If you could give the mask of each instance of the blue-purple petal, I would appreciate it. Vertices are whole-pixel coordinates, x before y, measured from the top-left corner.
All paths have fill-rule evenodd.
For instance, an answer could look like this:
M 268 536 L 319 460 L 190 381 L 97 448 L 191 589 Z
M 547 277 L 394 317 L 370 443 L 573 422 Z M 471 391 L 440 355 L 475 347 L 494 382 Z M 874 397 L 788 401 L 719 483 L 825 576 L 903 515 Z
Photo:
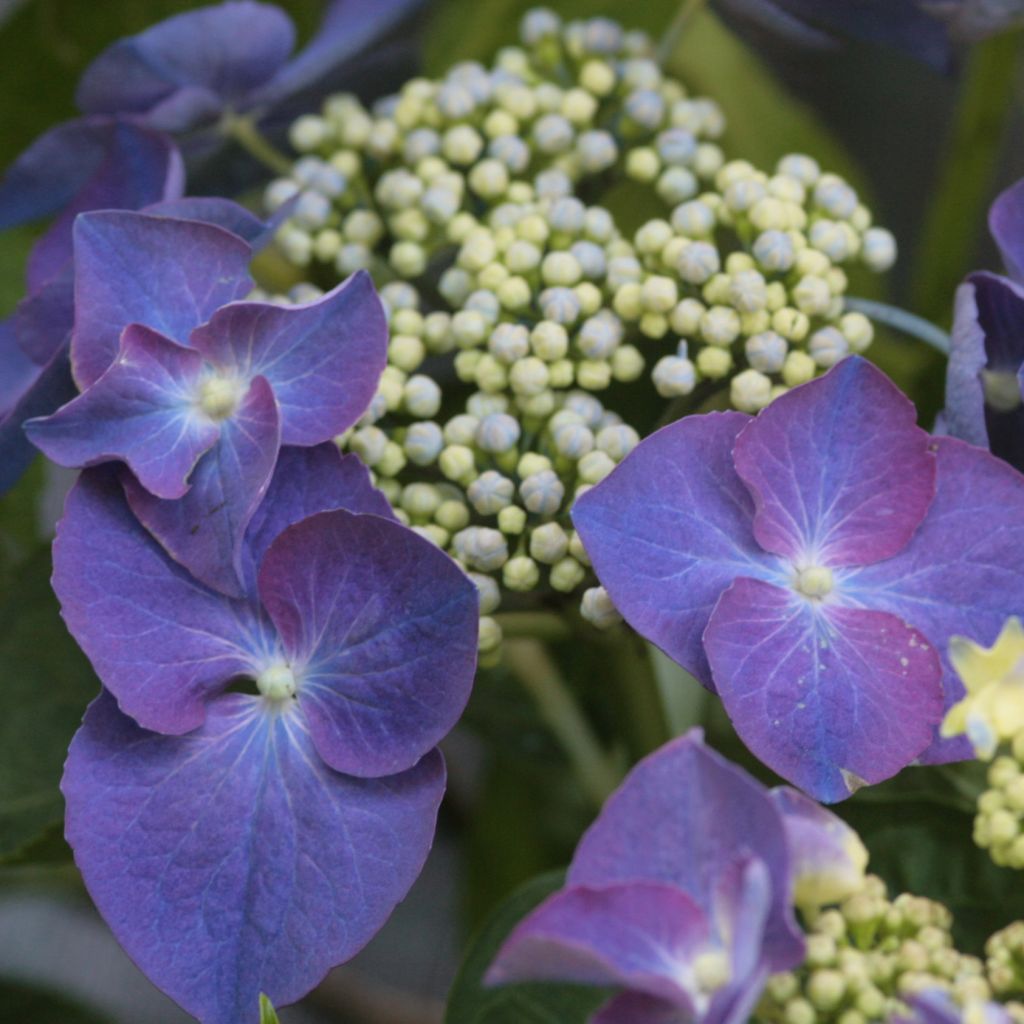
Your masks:
M 71 747 L 62 787 L 67 804 L 66 834 L 92 898 L 128 954 L 154 983 L 206 1024 L 256 1024 L 261 991 L 278 1006 L 297 1000 L 319 982 L 329 968 L 352 957 L 375 934 L 418 876 L 429 850 L 444 786 L 444 762 L 435 751 L 404 775 L 372 780 L 353 779 L 331 771 L 317 758 L 299 708 L 271 710 L 258 698 L 230 694 L 213 703 L 204 726 L 185 737 L 166 737 L 139 728 L 105 694 L 91 706 Z
M 376 391 L 379 378 L 386 364 L 388 335 L 384 309 L 368 274 L 361 271 L 315 302 L 293 307 L 239 301 L 220 310 L 192 333 L 191 343 L 218 367 L 232 370 L 244 379 L 261 374 L 270 382 L 281 413 L 282 443 L 292 445 L 314 445 L 328 440 L 352 426 L 365 411 Z
M 990 231 L 999 248 L 1007 273 L 1017 282 L 1024 282 L 1024 179 L 1021 179 L 1000 194 L 990 208 L 988 220 Z
M 325 761 L 337 770 L 362 777 L 402 771 L 411 766 L 453 728 L 468 700 L 476 665 L 478 600 L 474 585 L 446 554 L 412 531 L 388 519 L 339 510 L 321 513 L 288 528 L 270 546 L 260 568 L 259 589 L 263 604 L 275 624 L 298 680 L 298 691 L 315 746 Z
M 221 431 L 216 423 L 195 409 L 196 397 L 203 366 L 201 354 L 183 347 L 148 328 L 135 324 L 125 329 L 118 358 L 91 387 L 49 417 L 29 421 L 25 427 L 31 441 L 58 465 L 78 468 L 118 459 L 127 464 L 141 484 L 155 496 L 170 499 L 179 498 L 188 490 L 188 478 L 199 457 L 215 444 Z
M 891 612 L 921 632 L 939 652 L 944 668 L 943 684 L 946 708 L 962 698 L 965 690 L 948 661 L 946 652 L 951 635 L 965 636 L 984 646 L 992 645 L 1008 617 L 1019 614 L 1024 606 L 1024 476 L 991 454 L 952 438 L 937 438 L 932 440 L 937 456 L 937 493 L 927 516 L 907 548 L 896 557 L 852 572 L 840 585 L 846 598 L 868 608 Z M 922 757 L 931 764 L 970 758 L 974 753 L 964 736 L 942 741 L 937 738 Z
M 231 601 L 203 586 L 169 558 L 130 512 L 115 471 L 104 467 L 85 471 L 69 494 L 55 540 L 53 584 L 68 628 L 90 659 L 103 684 L 112 692 L 123 710 L 147 728 L 167 733 L 185 733 L 204 722 L 207 699 L 238 675 L 251 674 L 253 664 L 263 654 L 272 631 L 253 606 Z
M 185 345 L 193 328 L 209 319 L 218 308 L 249 293 L 253 283 L 247 272 L 252 249 L 240 238 L 216 226 L 131 212 L 109 211 L 85 214 L 75 224 L 75 321 L 72 345 L 72 364 L 76 379 L 82 388 L 94 383 L 117 355 L 122 328 L 134 322 L 148 326 Z
M 268 221 L 264 221 L 241 205 L 230 200 L 217 197 L 198 196 L 172 199 L 146 206 L 144 212 L 152 216 L 162 216 L 180 220 L 191 220 L 220 227 L 241 238 L 256 252 L 269 244 L 283 219 L 282 208 L 287 213 L 292 207 L 291 202 L 283 204 Z
M 751 420 L 741 413 L 730 412 L 683 418 L 645 439 L 609 476 L 577 501 L 571 514 L 599 578 L 627 622 L 709 686 L 712 682 L 701 638 L 717 598 L 738 574 L 768 578 L 779 570 L 779 560 L 760 549 L 752 533 L 753 500 L 733 468 L 732 451 L 737 435 Z
M 237 410 L 221 423 L 220 439 L 198 462 L 190 478 L 190 488 L 184 496 L 175 500 L 158 499 L 130 478 L 125 481 L 125 490 L 133 512 L 173 558 L 209 587 L 235 598 L 244 595 L 242 552 L 244 533 L 270 482 L 280 445 L 280 419 L 272 390 L 264 378 L 256 376 Z

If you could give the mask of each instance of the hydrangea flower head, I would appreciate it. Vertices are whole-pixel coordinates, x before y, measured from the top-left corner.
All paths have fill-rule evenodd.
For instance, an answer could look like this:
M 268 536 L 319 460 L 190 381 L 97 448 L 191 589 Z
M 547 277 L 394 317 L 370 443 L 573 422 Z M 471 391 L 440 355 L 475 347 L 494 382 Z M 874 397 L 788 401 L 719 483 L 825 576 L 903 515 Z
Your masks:
M 70 751 L 62 786 L 67 804 L 67 836 L 95 903 L 127 951 L 152 980 L 206 1024 L 255 1021 L 261 991 L 280 1006 L 306 993 L 329 967 L 354 955 L 373 935 L 416 878 L 429 849 L 444 784 L 444 764 L 434 747 L 456 721 L 468 697 L 475 668 L 477 601 L 473 585 L 444 554 L 397 522 L 358 461 L 327 445 L 283 449 L 266 498 L 248 526 L 243 551 L 245 596 L 235 600 L 208 588 L 173 561 L 133 517 L 113 466 L 87 470 L 70 493 L 54 550 L 54 584 L 69 629 L 87 653 L 108 690 L 91 706 Z M 255 692 L 237 692 L 240 678 Z
M 238 596 L 242 534 L 269 481 L 280 444 L 309 445 L 321 443 L 353 425 L 372 398 L 386 357 L 386 327 L 383 310 L 368 276 L 360 273 L 317 302 L 290 308 L 238 300 L 252 289 L 247 267 L 252 250 L 243 240 L 217 227 L 179 219 L 117 212 L 85 214 L 76 225 L 75 325 L 71 349 L 72 366 L 84 392 L 50 417 L 27 424 L 29 436 L 54 462 L 84 467 L 117 458 L 127 464 L 135 476 L 127 485 L 132 509 L 173 555 L 208 585 Z
M 607 478 L 577 501 L 573 518 L 600 579 L 626 621 L 719 694 L 742 739 L 767 765 L 820 800 L 841 800 L 861 783 L 882 781 L 917 758 L 940 761 L 970 756 L 966 740 L 938 740 L 934 733 L 943 713 L 964 691 L 943 653 L 952 634 L 994 639 L 1007 617 L 1024 604 L 1024 478 L 989 454 L 950 438 L 932 438 L 915 425 L 913 406 L 882 373 L 860 358 L 850 358 L 820 378 L 778 398 L 755 418 L 732 412 L 686 417 L 643 441 Z
M 984 272 L 973 273 L 958 290 L 947 375 L 945 422 L 950 434 L 987 448 L 1019 469 L 1024 469 L 1024 179 L 1000 194 L 990 210 L 989 225 L 1010 277 Z
M 965 697 L 950 709 L 942 724 L 942 735 L 947 736 L 966 734 L 979 757 L 990 760 L 1000 742 L 1010 740 L 1024 729 L 1024 630 L 1018 617 L 1011 617 L 1007 622 L 991 647 L 985 648 L 965 637 L 955 636 L 950 639 L 949 658 L 966 690 Z

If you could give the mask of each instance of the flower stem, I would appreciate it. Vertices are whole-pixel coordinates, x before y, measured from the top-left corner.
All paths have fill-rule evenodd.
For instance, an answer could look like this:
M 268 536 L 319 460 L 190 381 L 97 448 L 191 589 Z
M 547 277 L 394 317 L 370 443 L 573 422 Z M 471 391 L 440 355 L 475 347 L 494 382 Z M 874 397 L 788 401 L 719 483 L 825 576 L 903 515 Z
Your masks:
M 284 176 L 290 176 L 292 172 L 292 162 L 282 153 L 267 141 L 251 118 L 243 115 L 238 115 L 227 113 L 221 122 L 223 132 L 245 149 L 248 153 L 275 173 Z
M 542 719 L 556 737 L 567 755 L 581 787 L 589 799 L 599 807 L 618 784 L 620 776 L 612 765 L 543 643 L 534 638 L 512 637 L 505 642 L 505 663 L 535 701 Z
M 873 300 L 855 297 L 847 297 L 844 302 L 847 309 L 861 313 L 901 333 L 917 339 L 946 355 L 950 352 L 950 335 L 928 320 L 894 306 Z
M 504 636 L 510 638 L 530 638 L 550 640 L 566 640 L 571 634 L 571 630 L 562 617 L 552 612 L 536 611 L 519 611 L 517 612 L 498 612 L 494 617 L 501 627 Z
M 672 58 L 687 28 L 694 17 L 705 7 L 707 0 L 682 0 L 678 11 L 662 38 L 657 50 L 657 62 L 663 69 Z

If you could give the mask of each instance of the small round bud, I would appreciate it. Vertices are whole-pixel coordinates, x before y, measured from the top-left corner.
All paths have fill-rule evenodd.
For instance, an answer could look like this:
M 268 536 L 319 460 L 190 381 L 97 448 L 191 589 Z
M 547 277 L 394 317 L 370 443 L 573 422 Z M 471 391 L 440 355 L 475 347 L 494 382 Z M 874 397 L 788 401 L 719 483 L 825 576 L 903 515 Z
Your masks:
M 515 447 L 519 440 L 521 433 L 520 424 L 511 416 L 504 413 L 492 413 L 487 415 L 481 420 L 476 433 L 476 441 L 482 450 L 489 452 L 496 453 L 506 452 Z
M 714 306 L 705 313 L 701 321 L 700 332 L 703 339 L 710 345 L 723 346 L 728 346 L 739 337 L 741 330 L 740 320 L 735 310 L 722 306 Z
M 475 458 L 473 452 L 470 448 L 462 445 L 449 445 L 441 451 L 439 458 L 439 466 L 444 476 L 453 481 L 467 484 L 476 477 Z
M 441 428 L 435 422 L 420 422 L 412 425 L 407 433 L 403 442 L 403 450 L 410 461 L 417 465 L 429 465 L 436 460 L 444 444 Z
M 565 487 L 552 470 L 545 470 L 526 477 L 519 486 L 520 494 L 527 510 L 535 514 L 550 516 L 555 514 L 560 507 L 565 495 Z
M 728 375 L 733 366 L 733 358 L 731 353 L 728 349 L 715 346 L 711 346 L 701 350 L 697 355 L 696 360 L 697 369 L 701 376 L 714 380 L 721 379 Z
M 488 654 L 499 649 L 503 639 L 503 634 L 500 626 L 496 620 L 488 616 L 482 616 L 479 621 L 478 649 L 481 654 Z
M 813 359 L 804 351 L 791 351 L 786 357 L 782 370 L 782 376 L 785 383 L 791 388 L 810 381 L 814 377 L 816 370 L 816 365 Z
M 659 395 L 668 398 L 690 394 L 694 389 L 696 382 L 696 370 L 691 360 L 674 356 L 664 356 L 656 363 L 652 373 L 652 380 Z
M 755 369 L 748 369 L 733 377 L 730 386 L 730 397 L 732 405 L 738 410 L 750 413 L 755 413 L 768 405 L 771 400 L 772 384 L 770 378 Z
M 600 450 L 596 450 L 589 453 L 579 460 L 577 467 L 577 472 L 580 480 L 587 484 L 597 484 L 611 473 L 615 466 L 614 460 L 606 453 Z
M 482 515 L 496 515 L 501 509 L 510 505 L 515 492 L 514 482 L 494 470 L 487 470 L 469 485 L 467 492 L 470 501 L 476 511 Z
M 587 589 L 582 596 L 581 603 L 581 614 L 584 619 L 599 629 L 608 629 L 621 621 L 621 616 L 615 608 L 605 588 L 599 586 Z
M 852 216 L 858 207 L 859 202 L 856 192 L 836 175 L 827 174 L 820 177 L 814 187 L 813 196 L 815 204 L 825 212 L 835 218 L 843 220 Z
M 571 557 L 565 557 L 552 566 L 549 577 L 552 588 L 560 592 L 568 593 L 574 590 L 582 583 L 586 576 L 586 570 L 577 560 Z
M 508 558 L 507 544 L 504 535 L 497 530 L 484 527 L 469 527 L 457 533 L 452 539 L 454 551 L 474 568 L 484 572 L 492 572 L 504 565 Z
M 721 263 L 718 251 L 711 243 L 699 241 L 690 244 L 681 251 L 677 260 L 676 268 L 681 278 L 691 284 L 699 285 L 704 283 L 720 270 Z
M 870 320 L 862 314 L 857 312 L 851 312 L 844 315 L 839 322 L 839 328 L 849 344 L 851 350 L 856 353 L 863 353 L 870 345 L 874 336 L 874 329 Z
M 386 477 L 396 476 L 406 465 L 406 457 L 401 447 L 393 441 L 388 441 L 381 457 L 375 464 L 374 469 L 380 475 Z
M 584 359 L 578 363 L 576 369 L 576 381 L 579 387 L 588 390 L 603 390 L 611 384 L 611 367 L 609 363 L 604 361 Z
M 880 228 L 871 228 L 864 233 L 861 250 L 861 258 L 867 267 L 874 272 L 881 273 L 890 269 L 895 263 L 897 256 L 897 245 L 894 236 L 887 230 Z
M 747 338 L 744 348 L 748 363 L 755 370 L 765 374 L 777 373 L 782 369 L 788 349 L 787 341 L 774 331 L 764 331 Z
M 615 380 L 628 383 L 637 379 L 642 375 L 645 367 L 644 357 L 634 345 L 622 345 L 614 351 L 611 357 L 611 372 Z
M 828 310 L 832 300 L 832 294 L 828 284 L 822 277 L 808 274 L 801 279 L 793 290 L 793 299 L 798 309 L 808 316 L 824 315 Z
M 433 379 L 422 375 L 413 375 L 408 379 L 403 389 L 403 401 L 407 412 L 416 417 L 426 419 L 435 415 L 439 411 L 441 403 L 441 389 Z
M 530 555 L 539 562 L 552 565 L 564 557 L 568 550 L 568 538 L 563 528 L 557 523 L 549 522 L 535 528 L 531 533 L 529 545 Z
M 596 436 L 597 447 L 612 459 L 617 462 L 625 458 L 639 442 L 639 435 L 635 429 L 625 424 L 613 424 L 601 429 Z
M 441 502 L 441 496 L 437 487 L 426 483 L 413 483 L 406 486 L 401 493 L 400 502 L 401 508 L 408 513 L 413 521 L 430 519 L 435 513 Z
M 849 353 L 849 346 L 847 340 L 838 329 L 828 326 L 817 331 L 811 336 L 808 346 L 808 353 L 819 368 L 828 369 L 835 365 Z
M 513 535 L 518 535 L 522 533 L 525 527 L 527 518 L 526 512 L 521 507 L 509 505 L 498 512 L 498 526 L 502 533 Z
M 559 424 L 552 432 L 555 446 L 560 455 L 576 461 L 594 449 L 595 439 L 591 430 L 580 422 Z
M 657 154 L 653 149 L 645 147 L 639 147 L 629 151 L 626 158 L 626 173 L 628 177 L 642 183 L 649 183 L 655 180 L 661 171 L 661 162 Z
M 537 358 L 546 362 L 553 362 L 564 357 L 568 351 L 569 341 L 568 334 L 564 326 L 556 322 L 547 320 L 539 322 L 530 333 L 530 347 Z M 544 383 L 540 385 L 540 389 L 547 386 L 549 380 L 538 373 L 537 380 L 543 379 Z M 535 369 L 520 372 L 529 373 L 536 373 Z
M 450 532 L 456 532 L 466 527 L 469 523 L 470 515 L 467 507 L 462 501 L 451 499 L 442 501 L 434 515 L 435 521 L 442 527 Z
M 503 583 L 508 590 L 524 592 L 534 589 L 538 585 L 540 574 L 539 568 L 534 560 L 526 556 L 515 556 L 505 563 L 502 572 Z
M 675 307 L 678 301 L 678 291 L 675 281 L 666 276 L 655 275 L 648 278 L 641 287 L 641 304 L 649 311 L 660 313 L 667 313 Z

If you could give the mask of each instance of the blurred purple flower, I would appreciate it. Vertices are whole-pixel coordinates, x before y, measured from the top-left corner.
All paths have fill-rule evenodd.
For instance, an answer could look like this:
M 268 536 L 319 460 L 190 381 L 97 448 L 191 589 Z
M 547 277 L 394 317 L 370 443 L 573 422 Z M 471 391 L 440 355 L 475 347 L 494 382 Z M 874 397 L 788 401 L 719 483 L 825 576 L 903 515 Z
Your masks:
M 705 746 L 699 729 L 662 747 L 637 765 L 608 802 L 577 848 L 564 886 L 528 915 L 505 940 L 484 980 L 493 985 L 532 980 L 556 980 L 623 988 L 592 1019 L 592 1024 L 738 1024 L 749 1019 L 768 974 L 791 968 L 803 960 L 804 944 L 791 909 L 794 863 L 782 811 L 761 784 Z
M 1024 478 L 991 455 L 950 438 L 932 438 L 916 426 L 914 407 L 882 373 L 860 358 L 850 358 L 820 378 L 781 396 L 755 419 L 733 412 L 687 417 L 644 440 L 611 474 L 577 502 L 572 515 L 602 584 L 627 622 L 719 694 L 742 739 L 767 765 L 821 801 L 839 801 L 862 783 L 885 780 L 918 757 L 933 762 L 972 757 L 969 744 L 936 738 L 942 711 L 962 696 L 963 688 L 944 655 L 950 635 L 961 634 L 991 644 L 1007 618 L 1024 605 Z
M 430 847 L 444 780 L 444 764 L 435 746 L 458 719 L 469 695 L 476 661 L 477 599 L 473 584 L 443 552 L 396 522 L 361 462 L 329 445 L 283 449 L 266 499 L 249 525 L 243 550 L 247 595 L 237 601 L 204 587 L 169 557 L 131 514 L 113 466 L 86 470 L 70 493 L 54 547 L 54 585 L 69 629 L 88 655 L 108 691 L 91 706 L 69 752 L 62 788 L 67 802 L 66 833 L 88 889 L 119 941 L 150 979 L 206 1024 L 256 1024 L 260 991 L 279 1005 L 299 999 L 334 965 L 352 957 L 380 927 L 417 876 Z M 255 681 L 255 695 L 238 692 L 237 680 Z
M 280 445 L 316 445 L 351 427 L 370 403 L 386 360 L 387 330 L 383 308 L 367 274 L 361 272 L 314 303 L 291 307 L 239 301 L 253 287 L 247 271 L 251 248 L 241 238 L 213 225 L 142 213 L 96 212 L 82 216 L 75 225 L 75 324 L 71 349 L 72 368 L 84 392 L 51 416 L 25 425 L 30 439 L 60 465 L 80 467 L 118 459 L 135 473 L 125 484 L 132 509 L 169 552 L 205 584 L 235 597 L 241 593 L 241 548 L 243 533 L 270 480 Z
M 726 14 L 811 44 L 827 43 L 833 33 L 898 48 L 940 70 L 950 70 L 960 46 L 1024 23 L 1024 14 L 1016 0 L 715 0 Z
M 957 291 L 946 386 L 945 429 L 952 435 L 985 448 L 1024 471 L 1024 178 L 998 196 L 989 213 L 990 230 L 1000 250 L 1009 278 L 981 271 L 970 275 Z

